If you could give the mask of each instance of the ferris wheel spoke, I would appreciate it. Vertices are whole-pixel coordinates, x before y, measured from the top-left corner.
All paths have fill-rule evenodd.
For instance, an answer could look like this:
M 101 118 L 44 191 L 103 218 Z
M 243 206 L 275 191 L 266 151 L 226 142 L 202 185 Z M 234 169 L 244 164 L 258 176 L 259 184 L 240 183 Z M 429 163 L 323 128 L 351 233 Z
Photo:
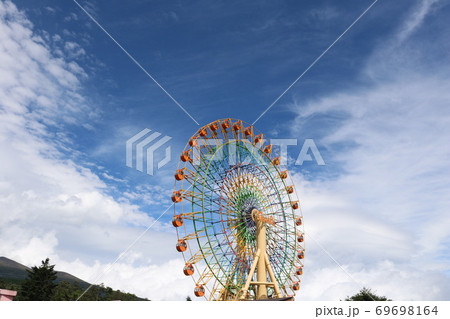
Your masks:
M 290 277 L 290 273 L 292 270 L 293 269 L 288 269 L 285 267 L 284 266 L 284 259 L 282 263 L 279 259 L 278 262 L 273 263 L 274 267 L 277 271 L 276 272 L 278 275 L 278 280 L 282 283 L 283 283 Z
M 195 254 L 191 256 L 187 262 L 189 264 L 195 264 L 200 261 L 211 255 L 213 252 L 210 248 L 205 245 L 202 249 L 198 250 Z
M 205 230 L 200 230 L 195 232 L 194 232 L 184 236 L 184 237 L 181 238 L 184 240 L 190 240 L 194 239 L 203 238 L 207 236 L 205 235 L 200 235 L 205 232 L 203 231 Z

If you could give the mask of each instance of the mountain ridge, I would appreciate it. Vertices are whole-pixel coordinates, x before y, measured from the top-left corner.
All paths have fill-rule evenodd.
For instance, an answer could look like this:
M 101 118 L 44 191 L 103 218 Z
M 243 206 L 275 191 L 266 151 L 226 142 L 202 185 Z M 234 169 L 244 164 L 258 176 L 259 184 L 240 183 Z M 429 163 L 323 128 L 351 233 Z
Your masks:
M 0 255 L 0 278 L 19 280 L 24 280 L 29 276 L 27 271 L 32 269 L 24 265 L 6 257 Z M 90 284 L 87 282 L 69 273 L 63 271 L 59 271 L 55 270 L 57 273 L 57 278 L 56 282 L 58 283 L 62 281 L 67 281 L 71 283 L 76 282 L 83 288 L 87 288 Z

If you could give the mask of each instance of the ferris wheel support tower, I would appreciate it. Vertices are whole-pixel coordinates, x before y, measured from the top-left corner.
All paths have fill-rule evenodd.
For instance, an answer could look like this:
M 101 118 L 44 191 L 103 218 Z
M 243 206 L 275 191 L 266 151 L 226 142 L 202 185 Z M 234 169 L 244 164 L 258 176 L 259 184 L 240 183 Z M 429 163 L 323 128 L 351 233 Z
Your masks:
M 281 297 L 281 293 L 272 268 L 270 264 L 268 254 L 267 256 L 266 241 L 266 223 L 272 224 L 274 220 L 266 217 L 256 209 L 253 209 L 252 214 L 252 218 L 256 225 L 257 249 L 246 283 L 240 293 L 240 299 L 242 300 L 246 299 L 246 295 L 251 284 L 257 286 L 257 299 L 268 299 L 267 290 L 267 286 L 274 286 L 276 299 Z M 252 281 L 254 274 L 256 268 L 257 274 L 257 281 Z M 269 275 L 271 282 L 267 282 L 267 273 Z

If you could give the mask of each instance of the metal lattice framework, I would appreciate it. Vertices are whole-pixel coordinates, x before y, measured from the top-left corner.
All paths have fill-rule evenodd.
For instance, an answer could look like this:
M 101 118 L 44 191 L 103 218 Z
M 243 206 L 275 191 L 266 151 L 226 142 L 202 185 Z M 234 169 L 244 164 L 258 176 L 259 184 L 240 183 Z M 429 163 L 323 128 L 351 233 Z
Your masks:
M 257 299 L 258 282 L 254 273 L 259 252 L 257 242 L 257 225 L 264 225 L 265 247 L 269 276 L 265 275 L 266 298 L 294 296 L 300 285 L 300 278 L 302 274 L 304 253 L 301 211 L 294 187 L 287 170 L 280 170 L 280 158 L 272 155 L 272 145 L 266 143 L 263 134 L 257 131 L 254 127 L 239 120 L 225 119 L 213 122 L 203 127 L 192 137 L 181 155 L 179 165 L 175 175 L 175 190 L 171 199 L 175 203 L 173 223 L 177 230 L 178 240 L 176 249 L 183 253 L 186 264 L 183 270 L 185 275 L 192 276 L 196 284 L 194 292 L 196 296 L 214 300 L 248 300 Z

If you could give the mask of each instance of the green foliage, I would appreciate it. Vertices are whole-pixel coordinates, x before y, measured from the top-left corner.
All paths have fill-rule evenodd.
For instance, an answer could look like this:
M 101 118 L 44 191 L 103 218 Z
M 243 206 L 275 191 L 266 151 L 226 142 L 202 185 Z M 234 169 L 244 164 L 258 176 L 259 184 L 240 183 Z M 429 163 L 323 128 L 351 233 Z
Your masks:
M 80 300 L 85 301 L 112 301 L 116 300 L 127 301 L 142 301 L 147 299 L 140 298 L 133 294 L 121 292 L 120 290 L 114 290 L 110 287 L 106 287 L 102 284 L 98 285 L 93 285 L 83 296 Z M 83 290 L 80 290 L 79 293 L 75 299 L 82 294 Z
M 8 289 L 9 291 L 9 288 L 7 288 L 7 284 L 8 285 L 6 281 L 2 278 L 0 278 L 0 289 Z
M 24 280 L 18 279 L 4 278 L 0 278 L 0 289 L 3 289 L 16 291 L 20 291 L 21 286 L 24 282 Z M 14 299 L 17 300 L 17 297 Z
M 53 295 L 52 300 L 57 301 L 72 301 L 77 299 L 82 293 L 82 289 L 78 283 L 74 282 L 70 283 L 66 281 L 62 281 L 56 287 Z
M 363 287 L 358 293 L 350 297 L 348 295 L 345 301 L 391 301 L 391 299 L 388 299 L 384 296 L 378 296 L 371 291 L 371 289 Z
M 20 293 L 20 298 L 23 300 L 38 301 L 42 301 L 51 300 L 53 296 L 56 285 L 55 281 L 57 278 L 56 270 L 55 272 L 54 267 L 56 265 L 49 265 L 49 257 L 44 261 L 42 261 L 42 265 L 39 267 L 33 266 L 31 270 L 27 270 L 28 276 L 21 288 Z

